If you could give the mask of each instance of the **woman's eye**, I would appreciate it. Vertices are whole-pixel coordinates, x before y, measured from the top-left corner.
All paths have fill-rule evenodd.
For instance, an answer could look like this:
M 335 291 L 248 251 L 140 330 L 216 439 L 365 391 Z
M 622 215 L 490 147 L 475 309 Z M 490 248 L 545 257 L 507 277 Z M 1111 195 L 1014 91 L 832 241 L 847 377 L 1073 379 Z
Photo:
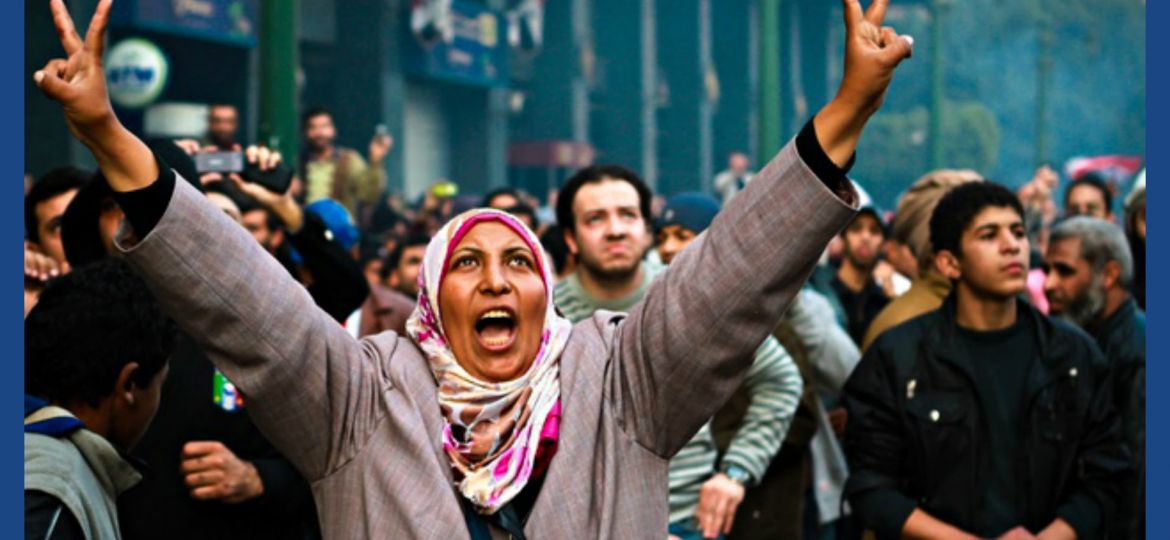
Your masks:
M 474 263 L 474 259 L 470 257 L 463 257 L 456 260 L 453 265 L 454 268 L 460 268 L 470 266 Z
M 510 259 L 509 263 L 514 266 L 527 267 L 531 267 L 532 265 L 531 261 L 525 257 L 521 256 L 515 256 Z

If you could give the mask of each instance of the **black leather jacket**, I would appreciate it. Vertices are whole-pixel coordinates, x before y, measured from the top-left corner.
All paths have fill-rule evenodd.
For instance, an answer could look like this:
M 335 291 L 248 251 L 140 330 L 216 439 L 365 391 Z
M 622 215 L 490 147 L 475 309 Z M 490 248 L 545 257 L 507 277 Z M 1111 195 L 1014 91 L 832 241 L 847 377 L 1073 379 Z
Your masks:
M 916 507 L 941 520 L 969 532 L 980 533 L 979 514 L 992 461 L 979 389 L 974 384 L 973 359 L 958 346 L 954 294 L 940 308 L 885 332 L 868 351 L 848 381 L 843 395 L 850 417 L 844 445 L 851 472 L 845 492 L 857 516 L 881 538 L 898 538 L 907 518 Z M 1120 439 L 1120 424 L 1112 399 L 1109 367 L 1091 339 L 1080 329 L 1044 316 L 1021 300 L 1018 315 L 1032 326 L 1039 358 L 1033 365 L 1026 381 L 1026 419 L 1020 425 L 1020 452 L 1014 458 L 1021 481 L 1022 525 L 1037 533 L 1059 516 L 1070 523 L 1082 539 L 1099 536 L 1107 526 L 1132 466 Z M 882 504 L 858 504 L 875 499 L 858 497 L 882 489 Z

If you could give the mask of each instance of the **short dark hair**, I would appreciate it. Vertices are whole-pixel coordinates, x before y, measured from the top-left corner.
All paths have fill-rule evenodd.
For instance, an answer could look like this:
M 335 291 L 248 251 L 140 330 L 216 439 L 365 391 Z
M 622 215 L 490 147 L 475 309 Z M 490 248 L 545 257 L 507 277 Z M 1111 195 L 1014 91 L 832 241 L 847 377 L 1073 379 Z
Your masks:
M 413 226 L 408 232 L 397 244 L 394 250 L 389 253 L 383 265 L 382 278 L 385 279 L 389 277 L 390 273 L 398 267 L 404 252 L 406 248 L 421 246 L 427 246 L 431 239 L 423 227 L 417 226 Z
M 586 184 L 601 182 L 603 178 L 610 178 L 627 182 L 634 187 L 639 196 L 639 205 L 642 216 L 648 226 L 652 218 L 651 213 L 651 202 L 653 195 L 650 189 L 634 171 L 623 166 L 610 164 L 590 166 L 580 170 L 572 176 L 568 180 L 561 190 L 557 202 L 556 215 L 559 226 L 564 230 L 571 233 L 575 233 L 575 222 L 573 216 L 573 203 L 576 195 L 580 188 Z
M 516 189 L 509 187 L 502 187 L 489 192 L 482 200 L 481 206 L 486 207 L 490 207 L 493 200 L 497 197 L 506 195 L 514 198 L 518 202 L 522 201 L 519 193 Z
M 32 242 L 39 242 L 39 230 L 35 207 L 48 200 L 75 189 L 79 190 L 91 180 L 92 173 L 70 166 L 63 166 L 51 170 L 34 183 L 24 200 L 24 213 L 26 236 Z
M 986 181 L 968 183 L 957 186 L 940 199 L 930 218 L 930 240 L 934 252 L 950 251 L 957 256 L 961 256 L 960 244 L 963 231 L 967 228 L 980 212 L 989 207 L 1007 207 L 1013 209 L 1023 219 L 1025 214 L 1019 199 L 1011 190 L 997 183 Z
M 550 256 L 557 274 L 563 273 L 567 264 L 570 251 L 565 239 L 562 229 L 559 225 L 551 225 L 540 238 L 541 245 Z
M 1105 205 L 1106 212 L 1111 213 L 1113 206 L 1113 195 L 1104 179 L 1097 174 L 1093 173 L 1086 173 L 1069 184 L 1066 188 L 1064 196 L 1066 206 L 1071 193 L 1076 187 L 1087 186 L 1097 189 L 1102 195 Z
M 315 106 L 307 109 L 303 114 L 301 118 L 301 130 L 302 132 L 306 130 L 311 120 L 321 116 L 328 116 L 332 119 L 332 114 L 330 110 L 322 106 Z
M 25 351 L 25 392 L 59 404 L 84 402 L 94 406 L 114 392 L 117 377 L 126 364 L 136 361 L 140 366 L 133 379 L 140 387 L 146 387 L 165 365 L 175 343 L 176 327 L 152 295 L 144 282 L 123 259 L 111 257 L 75 270 L 50 282 L 24 323 Z

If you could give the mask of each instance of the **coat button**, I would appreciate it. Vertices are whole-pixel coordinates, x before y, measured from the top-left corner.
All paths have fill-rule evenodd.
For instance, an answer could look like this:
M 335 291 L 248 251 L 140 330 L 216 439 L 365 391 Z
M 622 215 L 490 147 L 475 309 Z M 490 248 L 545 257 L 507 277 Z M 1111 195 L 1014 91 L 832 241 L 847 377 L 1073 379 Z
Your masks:
M 930 413 L 930 417 L 931 421 L 936 422 L 938 422 L 940 418 L 940 412 L 936 409 L 937 410 L 932 410 Z

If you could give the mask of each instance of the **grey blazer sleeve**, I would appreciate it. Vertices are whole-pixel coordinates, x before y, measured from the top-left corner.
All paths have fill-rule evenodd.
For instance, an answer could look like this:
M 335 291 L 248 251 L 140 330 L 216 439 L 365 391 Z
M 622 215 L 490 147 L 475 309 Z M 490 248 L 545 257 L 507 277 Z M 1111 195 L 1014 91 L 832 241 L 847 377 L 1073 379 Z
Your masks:
M 609 400 L 625 432 L 653 453 L 667 458 L 679 450 L 740 384 L 758 346 L 773 331 L 789 301 L 797 294 L 826 245 L 852 217 L 855 211 L 829 190 L 800 157 L 792 141 L 719 214 L 708 230 L 692 243 L 649 288 L 643 299 L 616 328 L 606 383 Z
M 391 357 L 393 341 L 359 342 L 316 306 L 306 290 L 241 227 L 212 205 L 185 181 L 179 180 L 176 184 L 162 218 L 140 242 L 129 246 L 127 230 L 119 238 L 119 247 L 147 282 L 166 311 L 193 337 L 212 361 L 249 399 L 248 407 L 257 425 L 279 450 L 311 483 L 346 462 L 359 450 L 383 415 L 378 397 L 391 386 L 382 368 L 382 359 Z

